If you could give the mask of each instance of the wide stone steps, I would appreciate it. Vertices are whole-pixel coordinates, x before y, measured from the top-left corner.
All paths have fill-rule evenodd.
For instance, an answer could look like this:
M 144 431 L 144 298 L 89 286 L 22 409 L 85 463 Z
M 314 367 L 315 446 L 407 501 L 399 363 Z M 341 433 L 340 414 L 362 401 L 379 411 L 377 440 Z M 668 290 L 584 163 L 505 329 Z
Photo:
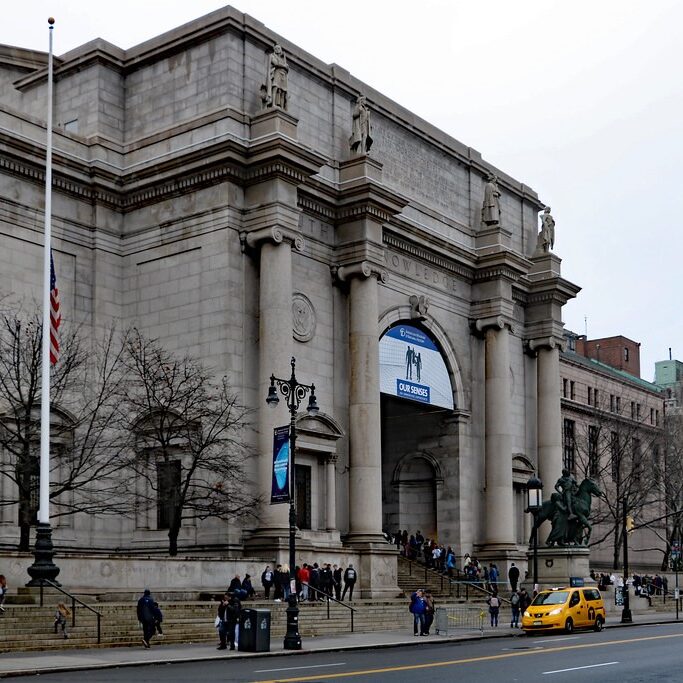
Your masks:
M 9 605 L 4 615 L 0 616 L 0 652 L 85 647 L 97 647 L 97 620 L 95 615 L 81 607 L 76 609 L 76 626 L 72 628 L 70 618 L 67 624 L 68 640 L 53 632 L 54 608 L 20 605 Z M 155 637 L 155 643 L 184 643 L 217 642 L 217 634 L 213 625 L 217 607 L 216 603 L 162 603 L 164 637 Z M 101 612 L 101 646 L 120 646 L 139 645 L 142 635 L 135 613 L 135 604 L 100 603 L 93 606 Z M 354 632 L 368 632 L 401 628 L 411 623 L 407 600 L 354 602 Z M 327 619 L 327 603 L 307 603 L 300 606 L 300 631 L 303 638 L 351 632 L 351 620 L 349 610 L 330 602 L 330 619 Z M 287 603 L 244 602 L 243 607 L 271 609 L 271 639 L 279 639 L 285 636 Z

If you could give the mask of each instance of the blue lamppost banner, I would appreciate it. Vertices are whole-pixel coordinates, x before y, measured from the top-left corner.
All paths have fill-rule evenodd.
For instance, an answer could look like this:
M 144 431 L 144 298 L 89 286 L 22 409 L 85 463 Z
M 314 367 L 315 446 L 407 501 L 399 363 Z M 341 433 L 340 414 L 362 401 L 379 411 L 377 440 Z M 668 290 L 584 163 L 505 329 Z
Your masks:
M 290 502 L 290 426 L 274 427 L 273 454 L 273 466 L 271 496 L 271 504 L 287 503 Z

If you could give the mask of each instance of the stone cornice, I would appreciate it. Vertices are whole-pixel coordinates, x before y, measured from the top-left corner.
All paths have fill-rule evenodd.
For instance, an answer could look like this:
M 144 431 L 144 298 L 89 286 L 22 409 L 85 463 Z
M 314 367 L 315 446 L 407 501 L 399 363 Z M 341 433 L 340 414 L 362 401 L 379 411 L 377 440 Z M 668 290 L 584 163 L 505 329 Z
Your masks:
M 474 274 L 474 281 L 479 282 L 497 279 L 505 279 L 515 283 L 528 272 L 530 266 L 530 262 L 522 256 L 510 250 L 497 250 L 478 256 L 477 261 L 476 270 Z
M 385 226 L 383 233 L 383 243 L 387 246 L 395 249 L 400 252 L 409 254 L 413 257 L 440 269 L 451 273 L 456 276 L 469 282 L 473 280 L 474 269 L 472 266 L 458 262 L 446 256 L 442 255 L 423 246 L 418 245 L 392 230 L 390 226 Z

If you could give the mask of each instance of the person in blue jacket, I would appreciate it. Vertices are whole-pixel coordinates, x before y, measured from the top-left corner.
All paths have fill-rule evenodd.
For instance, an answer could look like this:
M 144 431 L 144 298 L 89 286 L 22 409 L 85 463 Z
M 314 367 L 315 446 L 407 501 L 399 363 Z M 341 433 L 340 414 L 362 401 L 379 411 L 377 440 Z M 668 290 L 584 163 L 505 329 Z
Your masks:
M 412 594 L 409 609 L 414 618 L 414 636 L 422 636 L 427 635 L 425 631 L 425 622 L 426 602 L 424 597 L 424 593 L 422 589 L 418 589 Z

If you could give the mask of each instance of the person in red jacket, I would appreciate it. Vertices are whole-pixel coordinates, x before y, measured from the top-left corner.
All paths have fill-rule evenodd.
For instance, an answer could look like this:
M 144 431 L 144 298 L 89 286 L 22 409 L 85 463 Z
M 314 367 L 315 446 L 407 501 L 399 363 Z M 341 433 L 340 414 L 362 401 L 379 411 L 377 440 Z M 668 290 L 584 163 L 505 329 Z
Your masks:
M 308 601 L 309 589 L 310 572 L 307 564 L 305 562 L 299 571 L 299 580 L 302 586 L 301 599 L 303 601 Z

